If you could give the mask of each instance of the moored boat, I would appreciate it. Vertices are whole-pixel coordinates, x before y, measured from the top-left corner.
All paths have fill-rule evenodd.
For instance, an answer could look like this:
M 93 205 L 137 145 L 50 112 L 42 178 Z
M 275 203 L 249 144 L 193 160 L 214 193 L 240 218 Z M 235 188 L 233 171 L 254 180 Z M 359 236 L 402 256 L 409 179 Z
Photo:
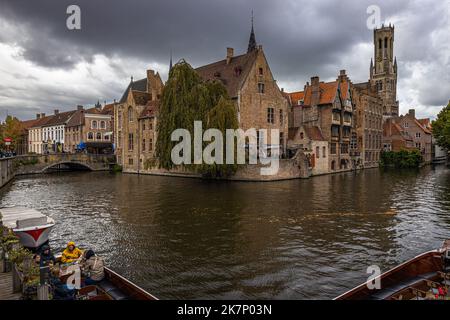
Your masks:
M 360 285 L 346 292 L 335 298 L 335 300 L 413 300 L 450 299 L 449 291 L 450 283 L 450 240 L 446 240 L 440 249 L 432 250 L 419 255 L 405 262 L 382 274 L 378 278 L 380 285 L 379 289 L 368 286 L 367 282 Z
M 16 206 L 10 207 L 0 208 L 0 215 L 2 223 L 4 226 L 12 230 L 19 238 L 21 244 L 25 247 L 32 249 L 36 249 L 48 241 L 50 232 L 56 222 L 51 218 L 34 209 L 27 208 L 25 207 Z

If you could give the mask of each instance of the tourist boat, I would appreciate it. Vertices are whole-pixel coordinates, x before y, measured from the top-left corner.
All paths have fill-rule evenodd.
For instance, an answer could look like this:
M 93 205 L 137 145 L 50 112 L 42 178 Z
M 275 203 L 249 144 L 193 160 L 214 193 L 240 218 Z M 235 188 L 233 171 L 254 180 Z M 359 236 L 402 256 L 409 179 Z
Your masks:
M 440 249 L 433 250 L 419 255 L 412 259 L 403 263 L 384 273 L 379 276 L 381 287 L 380 289 L 371 289 L 364 283 L 335 298 L 335 300 L 433 300 L 437 299 L 446 300 L 450 299 L 449 291 L 450 283 L 450 240 L 446 240 Z
M 50 232 L 55 223 L 53 219 L 41 213 L 36 210 L 24 207 L 15 206 L 11 207 L 0 208 L 0 216 L 2 224 L 13 231 L 19 238 L 21 244 L 25 247 L 32 249 L 36 249 L 48 241 Z
M 85 295 L 87 299 L 92 300 L 158 300 L 157 298 L 140 287 L 107 267 L 104 267 L 105 278 L 97 284 L 81 288 L 79 291 L 79 295 Z M 61 282 L 65 282 L 72 273 L 71 272 L 60 277 Z M 61 257 L 59 254 L 56 258 L 57 263 L 59 263 Z M 72 267 L 77 265 L 75 263 Z

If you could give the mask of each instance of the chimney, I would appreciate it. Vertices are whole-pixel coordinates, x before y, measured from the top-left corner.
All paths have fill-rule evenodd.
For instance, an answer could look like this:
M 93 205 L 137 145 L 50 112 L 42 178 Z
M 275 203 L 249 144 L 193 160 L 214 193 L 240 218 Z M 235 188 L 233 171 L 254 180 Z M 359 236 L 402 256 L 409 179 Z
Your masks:
M 228 64 L 230 63 L 232 58 L 233 58 L 234 53 L 234 49 L 230 47 L 227 47 L 226 62 Z
M 57 109 L 55 109 L 54 112 L 55 115 L 59 114 L 59 110 Z
M 414 120 L 415 118 L 415 109 L 409 109 L 408 113 Z
M 340 70 L 340 73 L 338 78 L 340 82 L 342 82 L 347 78 L 346 71 L 347 70 L 342 69 L 344 70 Z
M 36 119 L 40 119 L 41 114 L 39 113 L 36 114 Z
M 313 106 L 318 105 L 318 104 L 320 100 L 320 92 L 319 77 L 317 76 L 313 76 L 315 77 L 311 77 L 311 105 Z
M 284 93 L 284 88 L 281 88 L 281 92 Z
M 45 117 L 45 113 L 41 113 L 40 116 L 40 118 L 44 118 Z
M 147 72 L 147 79 L 151 78 L 155 76 L 155 71 L 151 69 L 148 69 Z
M 85 108 L 81 105 L 78 105 L 77 108 L 78 111 L 80 111 L 84 109 Z

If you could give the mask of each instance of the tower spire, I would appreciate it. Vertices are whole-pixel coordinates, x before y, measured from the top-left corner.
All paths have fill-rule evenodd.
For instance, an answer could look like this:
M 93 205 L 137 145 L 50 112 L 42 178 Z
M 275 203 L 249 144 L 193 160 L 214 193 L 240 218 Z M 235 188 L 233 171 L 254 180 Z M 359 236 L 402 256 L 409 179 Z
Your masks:
M 248 53 L 256 49 L 256 42 L 254 30 L 254 24 L 253 11 L 252 9 L 251 22 L 251 32 L 248 45 L 248 49 L 247 53 Z
M 170 49 L 170 61 L 169 68 L 169 72 L 170 74 L 170 69 L 171 71 L 173 65 L 172 62 L 172 49 Z

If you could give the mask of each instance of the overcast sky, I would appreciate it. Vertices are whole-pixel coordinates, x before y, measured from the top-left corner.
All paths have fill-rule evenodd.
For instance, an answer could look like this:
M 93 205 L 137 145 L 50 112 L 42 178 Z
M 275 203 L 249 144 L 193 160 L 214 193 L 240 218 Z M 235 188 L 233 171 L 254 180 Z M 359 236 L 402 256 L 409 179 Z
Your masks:
M 247 47 L 253 9 L 256 39 L 263 47 L 278 85 L 288 91 L 301 90 L 311 76 L 318 75 L 324 81 L 334 80 L 341 69 L 345 69 L 353 82 L 368 81 L 370 60 L 373 55 L 373 31 L 367 28 L 366 22 L 369 16 L 366 12 L 369 5 L 377 5 L 381 10 L 381 22 L 395 24 L 394 52 L 398 62 L 398 97 L 402 114 L 412 107 L 416 108 L 417 117 L 434 117 L 450 98 L 450 0 L 395 1 L 295 0 L 166 0 L 162 1 L 144 0 L 113 1 L 107 0 L 42 0 L 36 1 L 0 0 L 0 119 L 4 118 L 7 112 L 23 119 L 33 118 L 37 112 L 51 113 L 54 109 L 68 110 L 79 104 L 88 105 L 120 98 L 132 76 L 136 79 L 144 78 L 146 69 L 155 69 L 166 81 L 171 49 L 175 62 L 183 58 L 195 67 L 225 58 L 226 47 L 235 47 L 235 54 L 244 53 Z M 68 30 L 66 26 L 67 6 L 77 4 L 81 9 L 81 30 Z

